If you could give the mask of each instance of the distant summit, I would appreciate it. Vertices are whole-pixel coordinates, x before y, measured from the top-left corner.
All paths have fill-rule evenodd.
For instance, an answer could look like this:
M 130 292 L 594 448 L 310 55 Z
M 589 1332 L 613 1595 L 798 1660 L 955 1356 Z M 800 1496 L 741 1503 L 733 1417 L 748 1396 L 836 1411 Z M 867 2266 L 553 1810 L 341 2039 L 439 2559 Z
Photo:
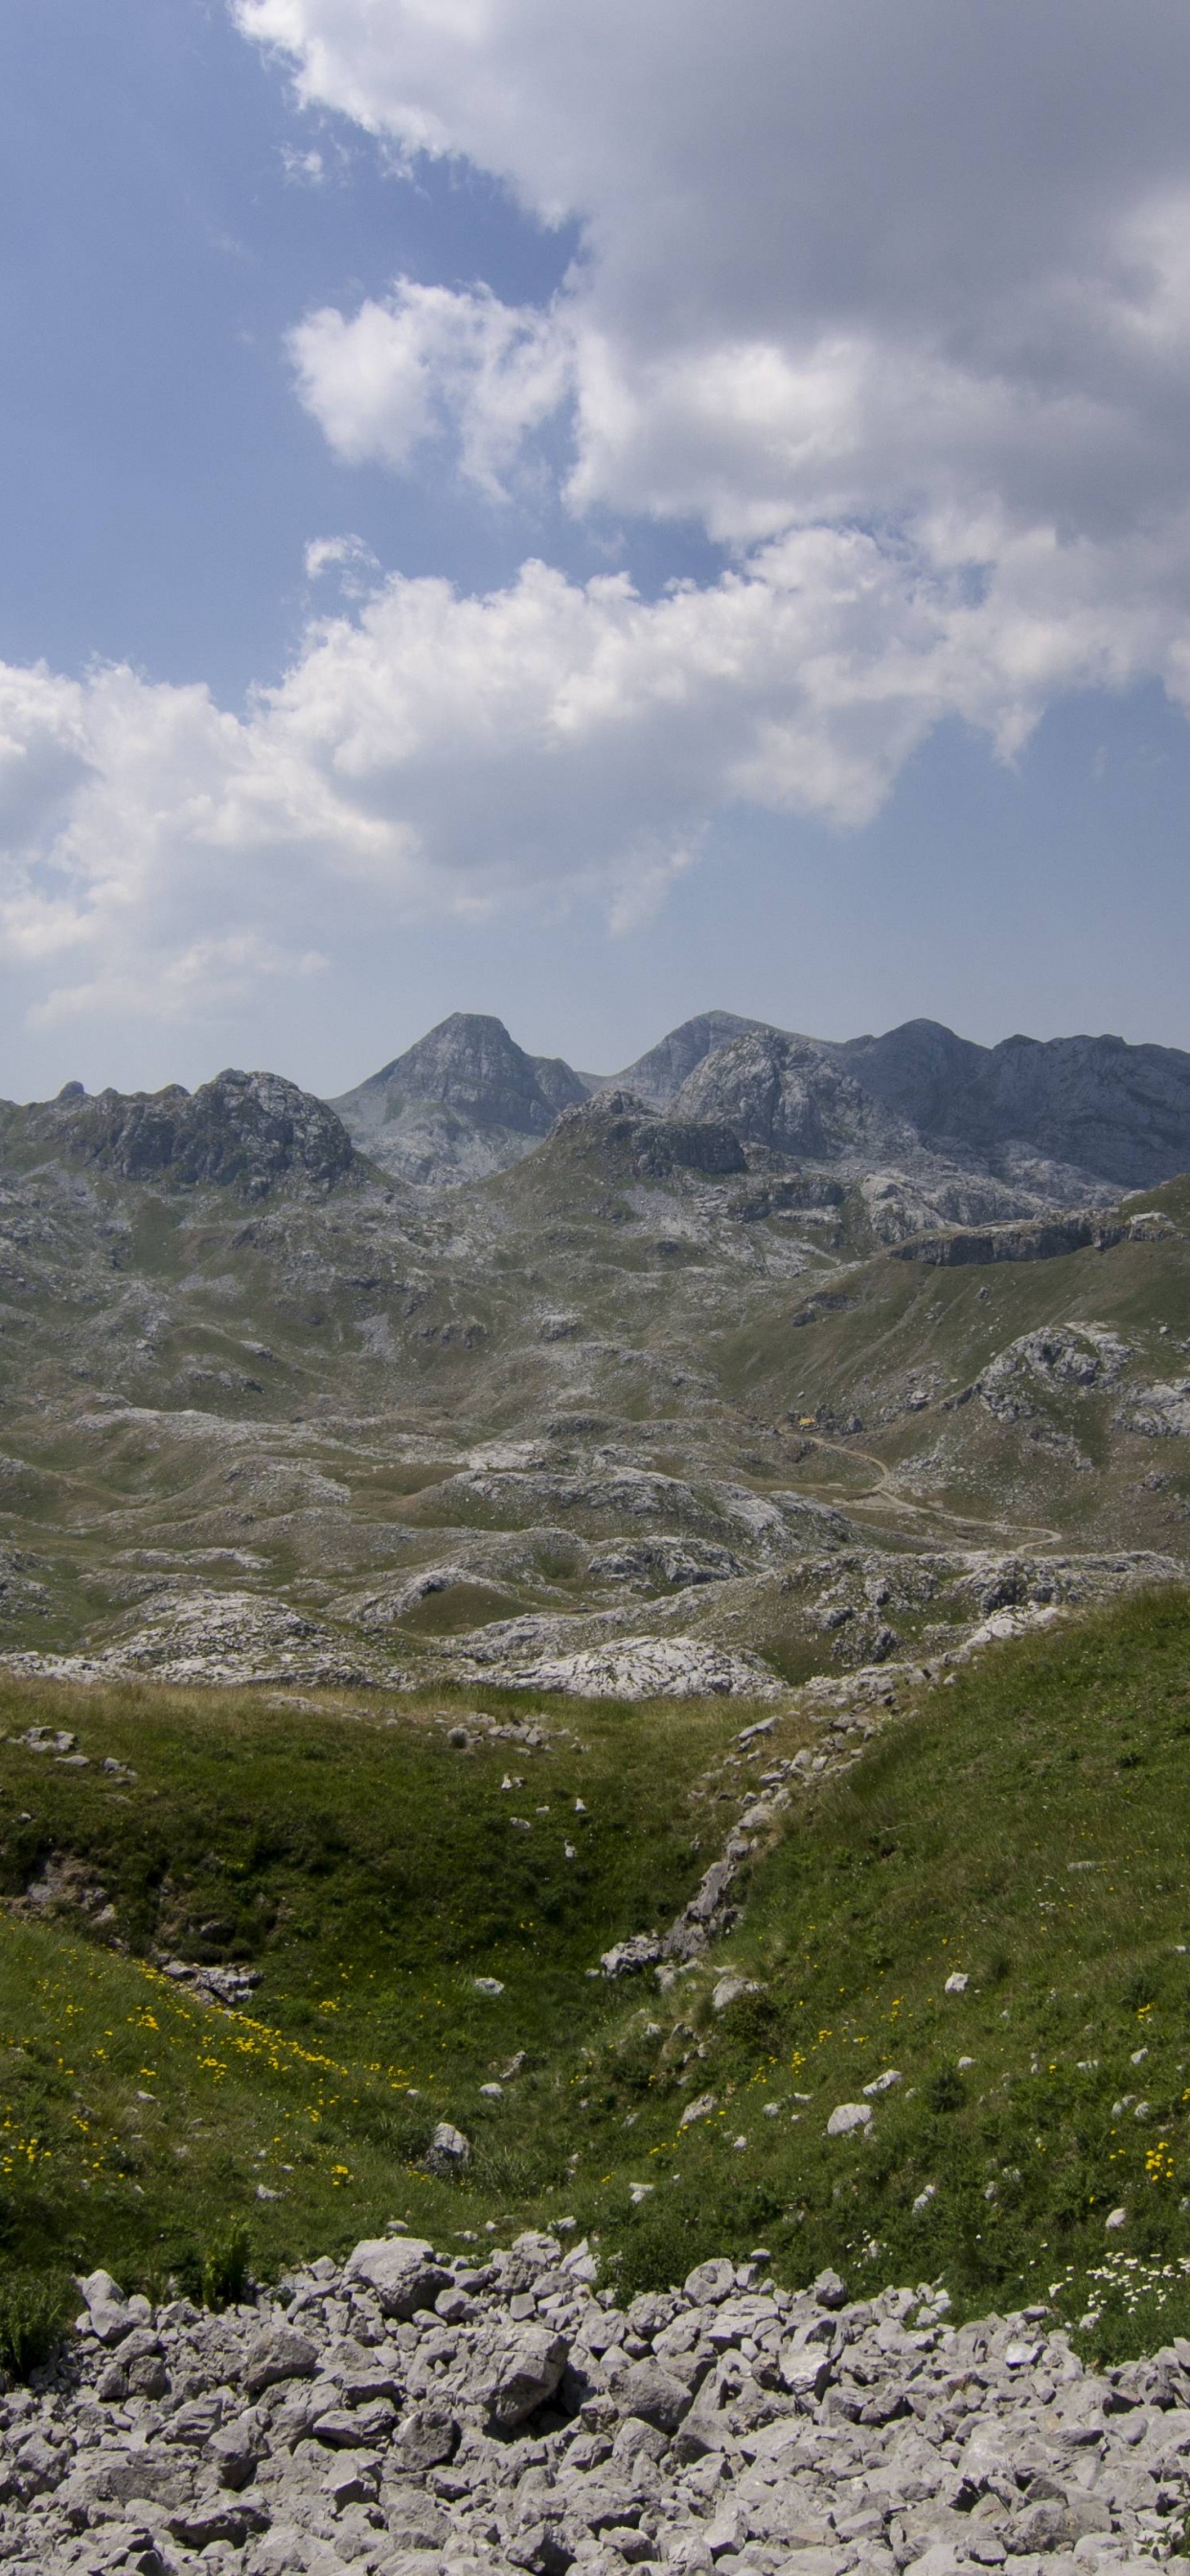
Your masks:
M 588 1098 L 589 1084 L 560 1059 L 529 1056 L 516 1044 L 498 1017 L 456 1012 L 369 1079 L 332 1103 L 357 1147 L 390 1174 L 414 1182 L 465 1181 L 508 1167 L 546 1136 L 561 1110 Z
M 916 1148 L 917 1135 L 814 1042 L 757 1027 L 736 1035 L 731 1043 L 705 1055 L 672 1101 L 671 1115 L 720 1122 L 744 1140 L 796 1161 L 832 1162 L 844 1158 L 882 1164 L 905 1156 Z
M 48 1148 L 131 1181 L 156 1182 L 166 1187 L 222 1186 L 256 1199 L 284 1181 L 329 1189 L 348 1176 L 355 1159 L 350 1137 L 331 1108 L 290 1081 L 271 1073 L 227 1070 L 191 1094 L 178 1084 L 157 1092 L 124 1095 L 109 1089 L 90 1099 L 78 1083 L 67 1084 L 54 1102 L 9 1114 L 7 1144 L 28 1151 Z
M 969 1161 L 973 1155 L 999 1169 L 1006 1154 L 1021 1147 L 1124 1188 L 1146 1187 L 1190 1167 L 1190 1053 L 1154 1045 L 1130 1045 L 1117 1036 L 1079 1036 L 1040 1041 L 1016 1035 L 989 1049 L 962 1039 L 940 1024 L 918 1019 L 879 1037 L 856 1038 L 826 1051 L 871 1094 L 915 1127 L 922 1137 Z
M 665 1036 L 643 1056 L 605 1085 L 629 1092 L 656 1108 L 666 1108 L 694 1071 L 708 1057 L 729 1046 L 739 1038 L 752 1034 L 784 1034 L 773 1030 L 771 1025 L 722 1011 L 713 1011 L 692 1017 Z
M 727 1011 L 712 1010 L 682 1022 L 622 1073 L 600 1082 L 558 1059 L 528 1055 L 492 1015 L 455 1013 L 376 1074 L 331 1104 L 357 1147 L 392 1176 L 426 1185 L 465 1183 L 512 1166 L 548 1135 L 561 1111 L 616 1090 L 667 1116 L 732 1128 L 743 1144 L 795 1161 L 903 1168 L 923 1153 L 1064 1206 L 1104 1189 L 1147 1187 L 1190 1167 L 1190 1055 L 1155 1045 L 1130 1046 L 1117 1037 L 1012 1038 L 985 1049 L 930 1020 L 915 1020 L 884 1034 L 840 1042 L 814 1039 Z

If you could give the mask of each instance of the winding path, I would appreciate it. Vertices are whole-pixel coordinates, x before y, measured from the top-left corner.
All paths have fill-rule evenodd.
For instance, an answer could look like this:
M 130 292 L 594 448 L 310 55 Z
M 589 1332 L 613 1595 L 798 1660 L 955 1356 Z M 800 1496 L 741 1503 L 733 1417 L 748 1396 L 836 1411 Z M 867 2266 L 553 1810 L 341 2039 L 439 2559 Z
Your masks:
M 1023 1543 L 1028 1542 L 1059 1546 L 1065 1543 L 1063 1532 L 1045 1526 L 988 1519 L 953 1512 L 945 1504 L 912 1500 L 892 1487 L 893 1470 L 874 1454 L 806 1429 L 801 1432 L 803 1442 L 849 1459 L 859 1459 L 873 1470 L 876 1484 L 870 1492 L 856 1496 L 841 1484 L 825 1488 L 853 1513 L 875 1503 L 878 1509 L 904 1516 L 944 1523 L 955 1530 L 985 1531 Z

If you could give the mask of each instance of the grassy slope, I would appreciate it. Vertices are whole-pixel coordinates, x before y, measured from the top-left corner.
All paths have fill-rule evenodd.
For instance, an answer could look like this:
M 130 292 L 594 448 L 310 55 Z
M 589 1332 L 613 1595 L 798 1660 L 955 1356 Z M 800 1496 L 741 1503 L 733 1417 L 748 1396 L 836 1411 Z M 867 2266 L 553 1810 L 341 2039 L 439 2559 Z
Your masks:
M 1163 1593 L 994 1653 L 942 1687 L 790 1825 L 757 1861 L 745 1914 L 711 1961 L 660 1996 L 652 1979 L 609 1990 L 583 1972 L 611 1936 L 668 1915 L 716 1846 L 713 1804 L 798 1740 L 791 1720 L 743 1761 L 731 1748 L 739 1707 L 567 1711 L 584 1747 L 451 1749 L 441 1729 L 160 1694 L 11 1693 L 9 1725 L 65 1712 L 88 1750 L 128 1757 L 140 1775 L 123 1808 L 96 1779 L 6 1746 L 3 1868 L 12 1887 L 48 1849 L 78 1851 L 115 1899 L 129 1939 L 169 1938 L 259 1956 L 267 1971 L 254 2020 L 209 2014 L 136 1964 L 58 1929 L 8 1920 L 0 1944 L 0 2027 L 18 2052 L 2 2060 L 10 2249 L 161 2276 L 237 2208 L 248 2210 L 261 2263 L 348 2240 L 393 2212 L 446 2234 L 573 2212 L 637 2282 L 672 2276 L 702 2251 L 765 2243 L 790 2281 L 833 2259 L 858 2283 L 940 2276 L 968 2310 L 1053 2291 L 1071 2316 L 1101 2310 L 1090 2339 L 1111 2352 L 1190 2327 L 1190 2297 L 1153 2271 L 1190 2253 L 1190 1911 L 1184 1873 L 1190 1810 L 1190 1598 Z M 416 2168 L 428 2120 L 456 2117 L 477 2143 L 467 2184 L 434 2183 Z M 826 2115 L 891 2064 L 904 2082 L 877 2102 L 871 2137 L 826 2139 Z M 716 2017 L 712 1986 L 729 1963 L 759 1985 Z M 493 2107 L 477 2088 L 518 2047 L 530 2061 Z M 681 2110 L 707 2090 L 716 2109 L 682 2133 Z M 479 1999 L 474 1974 L 499 1974 L 503 1996 Z M 943 1993 L 952 1969 L 970 1977 L 961 1999 Z M 634 2210 L 629 2184 L 654 2186 Z
M 1032 1389 L 1036 1417 L 1020 1425 L 994 1421 L 977 1400 L 944 1414 L 940 1399 L 960 1393 L 1009 1344 L 1037 1327 L 1083 1319 L 1107 1325 L 1127 1339 L 1137 1353 L 1132 1377 L 1178 1378 L 1187 1368 L 1183 1342 L 1190 1295 L 1190 1183 L 1176 1182 L 1125 1205 L 1161 1208 L 1182 1231 L 1161 1242 L 1129 1242 L 1040 1262 L 939 1268 L 882 1255 L 852 1270 L 838 1288 L 848 1302 L 798 1327 L 788 1311 L 723 1338 L 717 1353 L 724 1390 L 755 1411 L 794 1417 L 789 1440 L 798 1447 L 797 1420 L 821 1410 L 827 1419 L 858 1413 L 868 1427 L 852 1444 L 890 1466 L 910 1464 L 908 1491 L 939 1506 L 938 1535 L 945 1537 L 948 1514 L 1054 1525 L 1073 1546 L 1149 1545 L 1183 1555 L 1190 1475 L 1171 1444 L 1124 1435 L 1113 1425 L 1121 1391 Z M 820 1484 L 848 1508 L 867 1486 L 881 1515 L 872 1469 L 834 1449 L 808 1449 L 796 1459 L 796 1482 Z M 1073 1436 L 1084 1462 L 1037 1437 L 1039 1429 Z M 927 1410 L 908 1414 L 905 1398 L 923 1384 L 934 1398 Z M 928 1535 L 928 1514 L 914 1532 L 919 1542 Z
M 759 1868 L 745 1923 L 727 1951 L 761 1986 L 715 2021 L 704 1996 L 688 2018 L 710 2051 L 698 2071 L 721 2105 L 673 2157 L 682 2181 L 649 2201 L 629 2241 L 634 2272 L 671 2267 L 678 2221 L 699 2239 L 751 2218 L 789 2271 L 807 2275 L 828 2258 L 867 2281 L 940 2274 L 969 2309 L 1055 2288 L 1072 2316 L 1108 2301 L 1100 2336 L 1128 2337 L 1123 2294 L 1091 2279 L 1114 2248 L 1113 2270 L 1169 2262 L 1190 2249 L 1190 1956 L 1185 1854 L 1190 1808 L 1190 1602 L 1176 1594 L 1136 1600 L 1069 1630 L 999 1651 L 928 1696 L 916 1721 L 888 1737 Z M 889 2066 L 905 2081 L 877 2104 L 870 2138 L 826 2140 L 826 2115 Z M 956 1969 L 971 1980 L 963 1997 L 947 1997 L 944 1980 Z M 1109 2211 L 1127 2209 L 1124 2229 L 1105 2231 Z M 789 2128 L 794 2090 L 811 2095 Z M 1175 2304 L 1184 2331 L 1190 2300 L 1180 2291 Z M 778 2120 L 763 2117 L 764 2099 L 782 2103 Z
M 0 1887 L 22 1892 L 51 1856 L 70 1855 L 81 1887 L 99 1887 L 113 1904 L 124 1957 L 57 1925 L 9 1916 L 0 1929 L 0 2031 L 12 2046 L 0 2063 L 0 2168 L 10 2253 L 167 2270 L 209 2240 L 231 2208 L 250 2208 L 259 2256 L 272 2262 L 402 2212 L 445 2227 L 459 2223 L 447 2187 L 407 2171 L 439 2116 L 461 2121 L 476 2142 L 475 2188 L 488 2215 L 564 2181 L 567 2147 L 543 2069 L 607 2013 L 607 1989 L 584 1973 L 611 1940 L 672 1917 L 702 1868 L 682 1790 L 747 1716 L 746 1707 L 572 1710 L 542 1750 L 511 1742 L 452 1744 L 430 1708 L 351 1715 L 342 1704 L 276 1706 L 254 1694 L 26 1689 L 5 1683 L 0 1708 L 11 1734 L 0 1755 Z M 260 1960 L 265 1979 L 251 2014 L 214 2015 L 142 1961 L 176 1949 L 190 1959 Z M 11 1740 L 31 1723 L 74 1728 L 92 1768 L 65 1767 Z M 503 2121 L 477 2090 L 519 2049 L 529 2055 Z M 135 1766 L 133 1784 L 101 1773 L 105 1757 Z M 498 1998 L 476 1992 L 480 1972 L 504 1983 Z M 256 2201 L 259 2180 L 278 2200 Z

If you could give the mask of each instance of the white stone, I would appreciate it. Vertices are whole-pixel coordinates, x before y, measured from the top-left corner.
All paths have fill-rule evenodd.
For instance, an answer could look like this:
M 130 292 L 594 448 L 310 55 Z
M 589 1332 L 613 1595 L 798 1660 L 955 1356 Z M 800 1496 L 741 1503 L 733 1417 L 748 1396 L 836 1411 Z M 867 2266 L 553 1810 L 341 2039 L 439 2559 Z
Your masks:
M 826 2134 L 830 2136 L 840 2136 L 869 2128 L 873 2118 L 871 2107 L 866 2103 L 846 2103 L 836 2107 L 828 2118 Z

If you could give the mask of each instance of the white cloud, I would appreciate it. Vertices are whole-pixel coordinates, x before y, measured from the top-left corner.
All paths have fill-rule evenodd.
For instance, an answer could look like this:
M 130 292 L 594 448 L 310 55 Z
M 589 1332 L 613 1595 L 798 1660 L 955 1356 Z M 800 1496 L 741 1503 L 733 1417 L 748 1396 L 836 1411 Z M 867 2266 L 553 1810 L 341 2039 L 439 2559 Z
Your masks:
M 993 659 L 1005 673 L 1001 734 L 1020 729 L 1011 672 L 1030 658 L 1060 675 L 1085 667 L 1078 598 L 1115 593 L 1133 652 L 1146 598 L 1160 639 L 1172 610 L 1190 623 L 1184 529 L 1190 489 L 1190 25 L 1180 0 L 1144 0 L 1125 14 L 1105 0 L 827 0 L 650 0 L 571 0 L 388 0 L 235 0 L 244 33 L 282 52 L 307 102 L 351 117 L 403 153 L 460 154 L 502 178 L 540 221 L 577 220 L 582 256 L 545 313 L 399 281 L 388 301 L 312 316 L 294 336 L 302 397 L 341 456 L 406 468 L 429 441 L 457 438 L 464 470 L 495 491 L 555 409 L 572 429 L 563 487 L 570 507 L 696 521 L 739 557 L 794 528 L 864 526 L 882 534 L 888 575 L 966 581 L 1015 604 Z M 890 640 L 911 603 L 884 580 Z
M 581 255 L 547 310 L 402 278 L 349 313 L 325 306 L 296 323 L 290 345 L 300 396 L 340 458 L 405 470 L 441 456 L 497 503 L 526 476 L 558 471 L 569 509 L 699 521 L 735 558 L 723 577 L 642 600 L 624 574 L 579 585 L 538 561 L 482 599 L 432 579 L 383 581 L 359 539 L 315 538 L 307 577 L 338 576 L 345 612 L 313 624 L 283 682 L 232 717 L 202 689 L 156 686 L 123 669 L 69 682 L 46 671 L 0 671 L 0 960 L 41 1019 L 113 1011 L 179 1018 L 278 978 L 310 976 L 368 924 L 599 895 L 614 926 L 631 929 L 697 855 L 709 819 L 741 802 L 862 826 L 934 725 L 958 716 L 1010 756 L 1059 693 L 1156 677 L 1190 705 L 1190 22 L 1172 0 L 971 0 L 649 0 L 237 0 L 244 33 L 283 52 L 311 106 L 349 115 L 400 154 L 460 154 L 503 179 L 536 218 L 578 221 Z
M 714 0 L 571 0 L 388 0 L 237 0 L 241 27 L 289 56 L 306 99 L 342 111 L 407 152 L 459 153 L 502 177 L 540 219 L 577 218 L 584 230 L 584 261 L 550 319 L 557 366 L 569 349 L 578 375 L 576 501 L 703 515 L 717 533 L 744 543 L 804 516 L 913 511 L 940 498 L 968 506 L 990 491 L 1014 520 L 1093 527 L 1184 494 L 1190 362 L 1190 140 L 1182 108 L 1190 75 L 1190 24 L 1178 0 L 1142 0 L 1126 14 L 1102 0 L 896 0 L 746 0 L 728 13 Z M 457 299 L 460 332 L 437 353 L 399 288 L 400 330 L 383 339 L 373 304 L 307 351 L 306 393 L 346 452 L 407 460 L 409 326 L 448 409 L 476 365 L 460 341 L 470 299 Z M 367 400 L 350 383 L 356 331 Z M 469 415 L 484 405 L 476 384 L 461 397 Z
M 358 534 L 347 533 L 335 537 L 310 540 L 304 550 L 304 563 L 308 580 L 313 583 L 330 577 L 336 581 L 343 596 L 349 599 L 360 599 L 367 595 L 382 570 L 375 553 Z
M 707 818 L 742 801 L 855 826 L 874 814 L 906 756 L 945 715 L 964 717 L 1011 751 L 1057 688 L 1122 683 L 1154 667 L 1190 697 L 1179 595 L 1190 572 L 1190 522 L 1170 558 L 1166 530 L 1137 583 L 1134 550 L 1005 535 L 984 591 L 856 528 L 791 531 L 714 584 L 643 601 L 623 574 L 579 585 L 532 561 L 509 586 L 478 599 L 435 579 L 388 579 L 357 610 L 313 624 L 288 674 L 240 719 L 218 709 L 205 689 L 153 685 L 122 668 L 73 682 L 44 671 L 0 673 L 0 961 L 40 1023 L 94 1013 L 182 1019 L 279 977 L 304 977 L 384 924 L 598 896 L 619 929 L 645 918 L 697 852 Z
M 461 471 L 495 498 L 525 436 L 556 411 L 568 392 L 572 362 L 565 332 L 533 308 L 509 308 L 484 288 L 464 292 L 418 285 L 401 278 L 386 301 L 367 300 L 349 322 L 334 307 L 316 310 L 290 336 L 300 396 L 336 452 L 350 463 L 374 458 L 396 469 L 407 467 L 419 445 L 454 428 L 458 432 Z

